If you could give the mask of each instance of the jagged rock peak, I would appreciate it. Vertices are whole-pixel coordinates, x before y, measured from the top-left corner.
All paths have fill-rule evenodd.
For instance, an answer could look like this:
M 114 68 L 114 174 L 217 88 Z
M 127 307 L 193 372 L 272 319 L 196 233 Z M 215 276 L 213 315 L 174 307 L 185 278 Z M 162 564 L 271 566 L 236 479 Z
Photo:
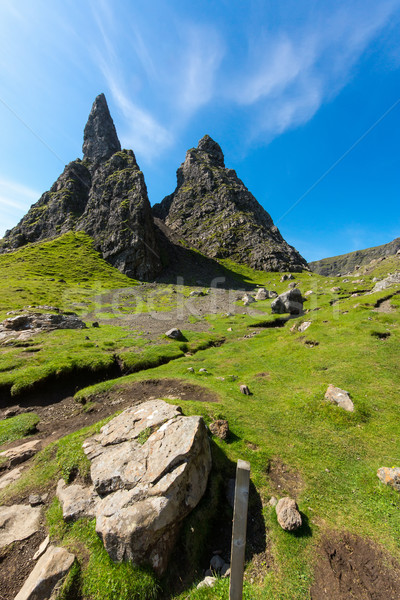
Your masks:
M 197 147 L 187 151 L 185 160 L 177 171 L 177 186 L 174 192 L 153 207 L 153 215 L 164 222 L 167 227 L 210 258 L 229 259 L 239 263 L 246 264 L 252 268 L 267 271 L 300 271 L 308 268 L 306 261 L 298 252 L 285 241 L 269 215 L 249 191 L 233 169 L 225 168 L 224 157 L 221 148 L 210 136 L 206 135 L 200 141 Z
M 87 159 L 95 166 L 108 159 L 116 152 L 121 150 L 121 147 L 112 118 L 110 114 L 105 95 L 102 93 L 95 99 L 84 130 L 84 138 L 82 150 L 84 155 L 84 159 Z
M 224 156 L 221 148 L 218 143 L 213 140 L 209 135 L 205 135 L 198 143 L 197 150 L 204 152 L 208 154 L 210 159 L 218 166 L 224 167 Z

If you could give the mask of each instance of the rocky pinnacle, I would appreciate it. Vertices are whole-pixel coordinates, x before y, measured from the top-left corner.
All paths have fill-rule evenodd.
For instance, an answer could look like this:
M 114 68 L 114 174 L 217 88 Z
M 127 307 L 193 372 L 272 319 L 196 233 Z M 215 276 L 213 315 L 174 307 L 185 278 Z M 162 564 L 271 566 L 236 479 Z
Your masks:
M 96 97 L 84 130 L 84 138 L 82 150 L 84 155 L 84 159 L 87 159 L 95 166 L 107 160 L 116 152 L 121 150 L 121 147 L 112 118 L 110 114 L 106 99 L 103 93 Z

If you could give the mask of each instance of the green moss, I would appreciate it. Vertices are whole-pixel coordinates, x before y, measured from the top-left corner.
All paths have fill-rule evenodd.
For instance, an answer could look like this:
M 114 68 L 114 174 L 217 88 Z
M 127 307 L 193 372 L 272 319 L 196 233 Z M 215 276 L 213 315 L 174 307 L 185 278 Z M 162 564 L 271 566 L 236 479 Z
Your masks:
M 36 427 L 40 420 L 39 416 L 34 413 L 25 413 L 0 421 L 0 445 L 25 437 L 36 432 Z

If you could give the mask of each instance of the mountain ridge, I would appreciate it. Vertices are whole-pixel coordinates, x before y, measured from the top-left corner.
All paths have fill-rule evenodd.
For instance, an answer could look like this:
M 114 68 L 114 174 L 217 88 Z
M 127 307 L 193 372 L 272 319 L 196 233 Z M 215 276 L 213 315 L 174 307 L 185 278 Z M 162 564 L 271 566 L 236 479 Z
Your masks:
M 318 274 L 326 276 L 338 276 L 354 272 L 357 267 L 365 267 L 374 261 L 390 256 L 394 256 L 400 249 L 400 236 L 389 243 L 352 252 L 332 257 L 329 257 L 315 261 L 310 262 L 309 265 L 312 271 Z
M 307 261 L 285 241 L 269 215 L 232 170 L 225 167 L 223 152 L 217 142 L 206 134 L 196 147 L 187 151 L 186 159 L 177 172 L 177 186 L 176 191 L 151 209 L 144 177 L 138 165 L 133 151 L 122 149 L 104 94 L 100 94 L 94 101 L 84 130 L 83 141 L 83 159 L 79 158 L 69 163 L 49 191 L 45 192 L 14 228 L 6 232 L 0 243 L 0 253 L 11 251 L 30 243 L 54 238 L 68 231 L 82 231 L 91 236 L 97 249 L 108 262 L 130 277 L 149 281 L 159 276 L 163 269 L 161 253 L 157 240 L 165 241 L 154 218 L 159 218 L 192 247 L 212 259 L 229 259 L 256 269 L 267 271 L 301 271 L 308 268 Z M 169 243 L 169 254 L 173 261 L 183 256 L 183 252 L 176 252 Z M 179 210 L 185 218 L 177 219 Z M 179 265 L 175 265 L 175 271 L 179 271 Z

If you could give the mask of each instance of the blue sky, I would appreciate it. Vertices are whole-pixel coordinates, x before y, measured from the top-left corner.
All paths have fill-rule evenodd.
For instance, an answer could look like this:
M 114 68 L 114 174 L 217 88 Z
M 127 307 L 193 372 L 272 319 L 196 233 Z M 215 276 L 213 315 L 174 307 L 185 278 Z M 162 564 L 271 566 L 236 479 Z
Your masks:
M 177 0 L 1 0 L 0 11 L 0 235 L 16 224 L 35 200 L 50 187 L 68 162 L 81 156 L 83 129 L 95 96 L 104 91 L 123 147 L 132 148 L 144 173 L 152 205 L 176 188 L 176 170 L 187 152 L 206 132 L 222 145 L 226 165 L 234 169 L 275 221 L 286 240 L 311 260 L 385 243 L 400 235 L 400 0 L 319 0 L 199 0 L 195 2 Z

